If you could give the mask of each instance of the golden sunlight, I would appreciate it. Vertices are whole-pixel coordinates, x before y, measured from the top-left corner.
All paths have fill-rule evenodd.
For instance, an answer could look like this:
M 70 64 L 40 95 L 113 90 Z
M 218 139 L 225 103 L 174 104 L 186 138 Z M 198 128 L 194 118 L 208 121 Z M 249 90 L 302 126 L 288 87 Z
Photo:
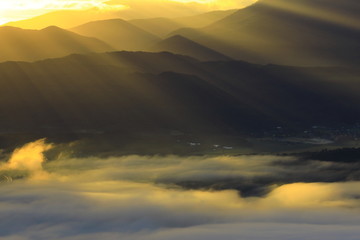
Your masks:
M 153 2 L 156 3 L 163 4 L 167 2 L 172 2 L 188 4 L 192 5 L 195 4 L 203 6 L 207 10 L 222 10 L 236 8 L 241 8 L 256 1 L 257 0 L 141 0 L 125 1 L 115 0 L 111 1 L 105 0 L 73 0 L 69 1 L 65 0 L 16 0 L 12 1 L 4 0 L 0 0 L 0 24 L 4 24 L 8 22 L 28 19 L 34 17 L 51 12 L 62 10 L 76 10 L 97 9 L 105 11 L 116 11 L 129 8 L 134 4 L 144 4 L 146 5 Z
M 0 24 L 3 24 L 7 22 L 21 20 L 26 19 L 50 12 L 60 10 L 81 10 L 93 8 L 97 8 L 103 10 L 118 10 L 123 8 L 126 6 L 119 4 L 107 4 L 107 0 L 73 0 L 69 1 L 61 0 L 18 0 L 14 1 L 0 0 Z

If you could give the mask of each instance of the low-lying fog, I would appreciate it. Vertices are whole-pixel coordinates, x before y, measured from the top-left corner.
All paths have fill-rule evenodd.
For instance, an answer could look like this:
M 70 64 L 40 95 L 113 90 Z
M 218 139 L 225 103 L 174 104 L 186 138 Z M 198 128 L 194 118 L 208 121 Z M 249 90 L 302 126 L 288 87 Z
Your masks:
M 9 159 L 3 159 L 0 166 L 0 238 L 5 240 L 42 239 L 95 239 L 160 240 L 164 239 L 219 240 L 241 239 L 252 240 L 325 239 L 330 240 L 349 239 L 357 239 L 360 232 L 360 177 L 358 163 L 324 162 L 298 159 L 294 157 L 268 156 L 219 156 L 215 157 L 139 156 L 112 157 L 101 159 L 96 157 L 74 158 L 66 154 L 60 154 L 57 159 L 46 161 L 43 153 L 53 147 L 44 140 L 39 140 L 14 151 Z

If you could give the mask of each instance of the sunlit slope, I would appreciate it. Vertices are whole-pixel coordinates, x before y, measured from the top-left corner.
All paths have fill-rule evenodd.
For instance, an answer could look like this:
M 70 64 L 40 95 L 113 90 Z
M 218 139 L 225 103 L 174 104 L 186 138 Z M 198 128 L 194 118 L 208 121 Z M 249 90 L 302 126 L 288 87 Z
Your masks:
M 195 29 L 184 29 L 174 32 L 173 35 L 180 34 L 184 36 L 235 58 L 260 63 L 273 63 L 291 65 L 355 65 L 360 63 L 360 16 L 354 12 L 360 12 L 359 4 L 352 0 L 339 1 L 331 0 L 320 0 L 316 1 L 300 0 L 287 1 L 279 0 L 261 0 L 253 5 L 237 12 L 213 24 L 199 30 Z
M 82 36 L 56 27 L 50 27 L 40 30 L 27 30 L 11 27 L 0 27 L 0 61 L 31 61 L 54 57 L 60 57 L 75 53 L 102 52 L 114 50 L 109 45 L 99 40 Z
M 360 117 L 359 96 L 360 89 L 358 83 L 359 71 L 348 68 L 293 68 L 277 66 L 263 66 L 231 61 L 227 62 L 200 62 L 192 58 L 166 53 L 120 52 L 103 54 L 76 55 L 33 63 L 0 63 L 0 97 L 1 129 L 35 131 L 44 133 L 68 130 L 94 129 L 98 131 L 112 132 L 117 131 L 132 134 L 144 132 L 158 133 L 171 130 L 176 130 L 193 133 L 256 133 L 282 126 L 298 129 L 315 125 L 335 126 L 339 127 L 345 124 L 355 124 Z
M 227 61 L 232 59 L 222 54 L 211 49 L 201 45 L 193 41 L 183 37 L 179 35 L 176 35 L 161 41 L 152 46 L 149 50 L 158 52 L 165 51 L 183 55 L 187 55 L 203 61 L 212 61 L 216 60 L 220 61 L 222 60 Z
M 94 37 L 101 40 L 105 41 L 118 50 L 141 50 L 146 48 L 150 46 L 160 39 L 154 35 L 131 24 L 123 20 L 119 19 L 114 19 L 110 20 L 105 20 L 92 22 L 70 29 L 72 31 L 85 36 Z
M 158 36 L 163 37 L 171 32 L 184 27 L 198 28 L 206 26 L 220 20 L 233 13 L 237 10 L 226 10 L 224 11 L 214 11 L 202 14 L 192 16 L 177 18 L 159 18 L 139 19 L 129 20 L 129 22 L 141 28 Z

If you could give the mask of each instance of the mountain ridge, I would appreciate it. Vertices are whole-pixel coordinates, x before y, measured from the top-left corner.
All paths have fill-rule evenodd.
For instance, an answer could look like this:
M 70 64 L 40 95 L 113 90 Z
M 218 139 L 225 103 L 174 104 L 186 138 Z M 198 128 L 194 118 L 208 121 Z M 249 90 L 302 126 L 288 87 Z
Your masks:
M 187 55 L 193 57 L 202 61 L 224 61 L 231 60 L 231 58 L 226 56 L 222 54 L 193 41 L 186 38 L 180 35 L 175 35 L 158 42 L 148 49 L 154 51 L 166 51 L 171 52 L 177 54 Z
M 97 38 L 109 44 L 118 50 L 140 50 L 145 48 L 150 45 L 159 40 L 157 36 L 145 31 L 126 21 L 121 19 L 109 19 L 107 20 L 103 20 L 90 22 L 76 27 L 71 29 L 70 30 L 76 33 L 87 36 Z
M 68 129 L 70 133 L 84 128 L 102 131 L 135 133 L 148 132 L 158 133 L 166 129 L 176 129 L 183 132 L 195 133 L 240 134 L 257 134 L 280 125 L 298 131 L 316 125 L 334 127 L 346 124 L 355 124 L 360 116 L 360 109 L 358 105 L 360 88 L 353 84 L 358 80 L 359 70 L 347 68 L 309 68 L 287 67 L 273 65 L 265 66 L 236 61 L 222 61 L 202 62 L 189 57 L 167 53 L 122 52 L 94 53 L 86 55 L 73 55 L 62 58 L 42 60 L 34 63 L 9 62 L 0 64 L 0 76 L 4 76 L 0 82 L 0 93 L 1 126 L 7 129 L 19 129 L 46 133 L 47 129 Z
M 1 62 L 8 61 L 34 61 L 47 58 L 60 57 L 75 53 L 100 52 L 112 51 L 113 49 L 107 44 L 95 38 L 86 37 L 60 28 L 55 26 L 51 26 L 40 30 L 31 30 L 12 27 L 0 27 L 0 53 L 1 51 L 0 60 Z
M 311 1 L 299 0 L 287 2 L 280 0 L 273 1 L 261 0 L 246 8 L 237 11 L 221 20 L 201 29 L 181 29 L 170 34 L 175 35 L 179 34 L 190 39 L 227 55 L 233 58 L 263 64 L 270 63 L 284 65 L 312 66 L 317 65 L 323 66 L 338 65 L 360 65 L 360 31 L 339 22 L 335 22 L 325 16 L 330 12 L 346 17 L 347 9 L 352 8 L 353 0 L 346 0 L 336 4 L 343 7 L 327 9 L 319 6 L 325 1 Z M 301 11 L 302 8 L 312 8 L 311 14 Z M 354 22 L 360 22 L 359 16 L 353 15 Z

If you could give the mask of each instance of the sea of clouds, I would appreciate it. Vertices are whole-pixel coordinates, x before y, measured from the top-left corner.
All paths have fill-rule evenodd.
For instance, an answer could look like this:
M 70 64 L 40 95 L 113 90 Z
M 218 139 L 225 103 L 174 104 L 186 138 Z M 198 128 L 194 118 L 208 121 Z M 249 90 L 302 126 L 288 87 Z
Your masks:
M 67 155 L 61 155 L 56 159 L 47 162 L 43 154 L 53 146 L 40 139 L 14 151 L 10 157 L 0 163 L 0 239 L 9 240 L 41 239 L 83 240 L 96 239 L 163 240 L 174 239 L 209 240 L 213 239 L 236 240 L 270 240 L 325 239 L 330 240 L 347 239 L 358 239 L 360 232 L 360 182 L 356 180 L 357 166 L 352 163 L 337 163 L 310 161 L 302 162 L 293 157 L 269 156 L 204 156 L 190 157 L 168 156 L 131 156 L 103 158 L 92 157 L 82 158 L 73 158 Z M 341 176 L 335 178 L 336 173 Z

